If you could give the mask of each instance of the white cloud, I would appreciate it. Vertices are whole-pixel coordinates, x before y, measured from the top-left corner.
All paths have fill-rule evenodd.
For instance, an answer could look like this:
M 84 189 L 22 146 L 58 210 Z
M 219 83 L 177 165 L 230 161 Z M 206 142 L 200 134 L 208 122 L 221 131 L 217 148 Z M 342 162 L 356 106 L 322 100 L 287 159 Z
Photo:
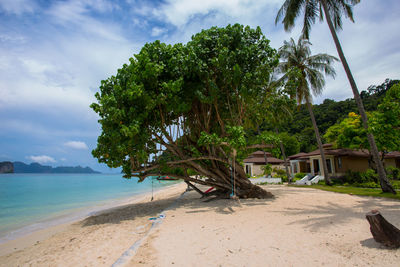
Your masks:
M 79 141 L 71 141 L 64 143 L 64 146 L 75 149 L 82 150 L 87 150 L 88 148 L 88 147 L 85 142 Z
M 49 156 L 45 155 L 40 155 L 42 156 L 27 156 L 29 157 L 26 157 L 34 162 L 41 163 L 39 164 L 50 163 L 55 163 L 56 161 L 55 159 Z
M 85 119 L 97 119 L 94 113 L 88 106 L 95 101 L 94 93 L 100 85 L 100 81 L 109 77 L 129 59 L 137 45 L 125 39 L 122 34 L 122 25 L 107 23 L 89 16 L 87 5 L 79 4 L 79 0 L 71 2 L 56 2 L 50 7 L 50 11 L 44 11 L 43 16 L 48 19 L 46 25 L 34 25 L 42 29 L 34 35 L 28 32 L 18 38 L 26 41 L 17 43 L 7 33 L 2 34 L 0 29 L 0 40 L 5 43 L 0 48 L 0 109 L 11 108 L 20 110 L 37 109 L 48 112 L 64 112 L 68 114 L 77 114 Z M 64 22 L 67 28 L 60 31 L 54 29 Z M 99 6 L 97 10 L 106 10 L 108 5 L 104 4 L 105 7 Z
M 153 27 L 152 29 L 151 36 L 156 37 L 161 35 L 165 33 L 166 31 L 167 33 L 167 29 L 158 27 Z
M 26 38 L 20 35 L 18 35 L 14 33 L 0 33 L 0 42 L 17 43 L 17 44 L 24 43 L 26 40 Z
M 0 5 L 1 9 L 8 13 L 13 14 L 20 15 L 24 13 L 33 13 L 36 7 L 34 1 L 30 0 L 0 0 Z
M 178 27 L 181 27 L 193 20 L 196 16 L 201 15 L 199 16 L 213 15 L 213 13 L 222 14 L 234 18 L 239 19 L 241 23 L 249 24 L 248 22 L 255 18 L 260 19 L 257 15 L 262 15 L 265 19 L 270 10 L 275 6 L 283 2 L 279 0 L 266 0 L 262 1 L 258 0 L 221 0 L 217 1 L 213 0 L 191 1 L 181 0 L 168 0 L 165 4 L 161 6 L 159 10 L 155 13 L 164 17 L 166 21 Z
M 49 14 L 55 23 L 60 24 L 67 28 L 71 28 L 80 31 L 105 39 L 116 41 L 123 41 L 124 39 L 121 34 L 121 30 L 120 26 L 110 21 L 106 22 L 94 18 L 89 14 L 91 10 L 99 11 L 101 12 L 110 11 L 113 9 L 113 5 L 109 2 L 103 1 L 98 2 L 94 1 L 61 1 L 53 4 L 49 10 L 45 14 Z

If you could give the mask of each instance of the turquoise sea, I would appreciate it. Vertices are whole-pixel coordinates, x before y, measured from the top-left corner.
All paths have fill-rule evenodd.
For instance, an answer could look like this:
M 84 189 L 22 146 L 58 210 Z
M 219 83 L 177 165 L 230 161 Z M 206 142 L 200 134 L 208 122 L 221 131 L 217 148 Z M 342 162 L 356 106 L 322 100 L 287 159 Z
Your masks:
M 125 199 L 134 197 L 147 192 L 155 191 L 163 187 L 174 184 L 174 182 L 153 180 L 149 178 L 139 184 L 136 178 L 129 179 L 124 179 L 121 174 L 1 174 L 0 177 L 0 243 L 17 237 L 30 232 L 50 226 L 82 218 L 102 209 L 116 205 Z

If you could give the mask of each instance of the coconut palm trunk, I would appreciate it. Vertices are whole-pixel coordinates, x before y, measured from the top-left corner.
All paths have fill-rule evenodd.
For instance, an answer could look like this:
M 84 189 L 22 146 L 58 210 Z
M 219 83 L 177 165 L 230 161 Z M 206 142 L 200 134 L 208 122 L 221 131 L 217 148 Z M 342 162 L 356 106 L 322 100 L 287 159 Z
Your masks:
M 334 27 L 327 6 L 326 0 L 321 0 L 325 16 L 337 50 L 339 57 L 342 63 L 351 86 L 356 103 L 362 119 L 363 126 L 367 131 L 367 137 L 369 142 L 372 155 L 377 169 L 380 182 L 381 188 L 383 192 L 389 192 L 395 194 L 397 193 L 387 179 L 383 164 L 379 157 L 378 149 L 373 134 L 368 132 L 368 123 L 366 113 L 356 84 L 349 67 Z
M 265 166 L 269 165 L 268 164 L 268 159 L 265 151 L 263 149 L 264 155 L 263 153 L 264 156 Z M 259 125 L 257 125 L 257 129 L 259 136 L 261 134 Z M 263 143 L 264 145 L 264 142 Z
M 320 136 L 319 130 L 316 123 L 315 117 L 313 112 L 311 103 L 308 100 L 306 103 L 308 110 L 310 114 L 311 119 L 315 133 L 317 142 L 320 152 L 321 156 L 322 166 L 324 173 L 324 178 L 325 182 L 327 185 L 331 185 L 332 183 L 329 176 L 326 159 L 322 143 Z
M 285 152 L 284 146 L 282 141 L 278 142 L 280 143 L 280 147 L 281 151 L 284 161 L 285 169 L 288 181 L 289 185 L 290 184 L 292 180 L 290 175 L 288 167 L 287 160 Z M 278 136 L 279 133 L 277 126 L 276 128 L 275 126 L 275 131 Z

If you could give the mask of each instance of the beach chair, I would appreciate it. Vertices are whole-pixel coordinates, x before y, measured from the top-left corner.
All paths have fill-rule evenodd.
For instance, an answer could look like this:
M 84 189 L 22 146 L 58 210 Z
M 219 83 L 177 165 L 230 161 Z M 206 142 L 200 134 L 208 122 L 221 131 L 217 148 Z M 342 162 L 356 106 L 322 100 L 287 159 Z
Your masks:
M 311 180 L 314 176 L 312 174 L 308 174 L 301 179 L 295 182 L 296 185 L 306 185 L 309 180 Z

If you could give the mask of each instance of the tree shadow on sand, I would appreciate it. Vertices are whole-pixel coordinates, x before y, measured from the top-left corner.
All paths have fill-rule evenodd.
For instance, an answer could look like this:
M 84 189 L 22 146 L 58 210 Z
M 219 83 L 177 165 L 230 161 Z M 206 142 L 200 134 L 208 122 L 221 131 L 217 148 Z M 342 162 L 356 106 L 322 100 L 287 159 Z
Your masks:
M 122 221 L 133 220 L 140 217 L 153 217 L 157 215 L 162 212 L 165 208 L 173 203 L 176 199 L 176 197 L 172 197 L 168 198 L 162 199 L 146 202 L 148 203 L 140 203 L 130 204 L 115 208 L 103 211 L 99 214 L 90 216 L 82 221 L 82 226 L 88 226 L 106 224 L 118 224 L 122 222 Z
M 364 197 L 360 200 L 358 200 L 356 205 L 349 207 L 348 205 L 340 204 L 340 194 L 336 203 L 328 202 L 325 205 L 317 204 L 313 206 L 308 205 L 303 208 L 290 208 L 278 212 L 286 214 L 290 216 L 303 215 L 308 215 L 307 219 L 296 220 L 288 225 L 300 224 L 307 228 L 317 231 L 317 230 L 331 225 L 344 224 L 348 223 L 352 219 L 365 219 L 365 214 L 373 209 L 378 209 L 390 221 L 395 225 L 400 225 L 400 215 L 398 212 L 400 209 L 400 202 L 396 201 Z M 318 203 L 318 199 L 316 199 L 316 203 Z
M 391 248 L 384 246 L 384 245 L 377 242 L 372 238 L 368 238 L 370 239 L 367 239 L 360 241 L 361 246 L 371 248 L 383 250 L 396 250 L 395 248 Z
M 82 226 L 86 227 L 87 226 L 107 224 L 118 224 L 123 221 L 134 220 L 135 218 L 150 217 L 157 217 L 161 212 L 175 210 L 181 208 L 189 209 L 188 213 L 197 213 L 213 211 L 222 214 L 230 214 L 235 212 L 235 210 L 243 206 L 265 205 L 272 202 L 273 198 L 269 199 L 246 199 L 242 200 L 225 199 L 221 199 L 209 202 L 204 202 L 205 199 L 201 199 L 199 194 L 193 191 L 185 193 L 183 197 L 176 196 L 163 199 L 158 199 L 144 203 L 131 204 L 103 211 L 99 214 L 88 217 L 82 221 Z

